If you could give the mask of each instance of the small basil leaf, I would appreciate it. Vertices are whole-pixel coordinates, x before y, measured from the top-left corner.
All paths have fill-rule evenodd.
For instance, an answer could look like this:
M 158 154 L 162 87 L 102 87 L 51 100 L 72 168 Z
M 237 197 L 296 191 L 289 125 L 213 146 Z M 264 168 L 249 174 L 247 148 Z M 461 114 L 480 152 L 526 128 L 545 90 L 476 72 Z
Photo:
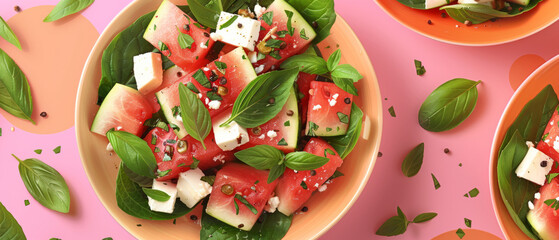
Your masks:
M 271 169 L 275 166 L 277 166 L 279 162 L 283 159 L 284 155 L 281 151 L 271 146 L 267 145 L 259 145 L 254 147 L 253 147 L 237 152 L 234 154 L 236 158 L 250 166 L 260 170 L 264 170 Z
M 52 210 L 68 214 L 70 206 L 70 196 L 68 187 L 64 179 L 60 174 L 60 173 L 50 166 L 37 159 L 27 159 L 22 161 L 13 154 L 11 155 L 19 161 L 19 165 L 18 167 L 21 178 L 28 191 L 33 197 L 36 200 L 44 206 Z
M 438 180 L 432 172 L 431 174 L 434 186 L 435 189 L 439 189 L 441 186 Z
M 167 193 L 160 190 L 153 189 L 149 188 L 142 188 L 142 191 L 149 197 L 157 201 L 164 202 L 170 199 L 170 195 L 167 194 Z
M 312 23 L 316 22 L 317 27 L 315 30 L 317 35 L 313 41 L 316 44 L 320 42 L 330 35 L 330 30 L 335 22 L 337 17 L 336 13 L 334 9 L 334 0 L 287 0 L 288 3 L 299 12 L 308 23 Z
M 235 199 L 239 200 L 242 203 L 254 214 L 257 215 L 258 213 L 258 212 L 255 207 L 251 204 L 241 195 L 237 193 L 236 195 L 235 193 Z
M 328 163 L 329 159 L 330 158 L 317 156 L 313 154 L 305 152 L 294 152 L 287 154 L 285 160 L 285 164 L 288 168 L 299 171 L 312 170 L 319 168 Z
M 424 148 L 424 143 L 421 143 L 409 152 L 407 156 L 405 158 L 402 164 L 402 171 L 405 176 L 410 177 L 414 176 L 418 173 L 421 168 L 423 162 Z
M 326 65 L 326 61 L 321 57 L 315 56 L 308 54 L 299 54 L 301 55 L 296 55 L 287 59 L 281 64 L 281 68 L 284 69 L 299 68 L 300 71 L 310 74 L 315 74 L 320 75 L 328 73 L 328 69 Z
M 464 218 L 465 225 L 470 228 L 471 228 L 472 222 L 473 221 L 467 218 Z
M 293 36 L 295 30 L 293 26 L 292 28 L 292 20 L 294 13 L 292 11 L 286 10 L 285 11 L 285 12 L 288 18 L 287 21 L 286 25 L 289 35 Z
M 179 32 L 178 39 L 179 47 L 180 45 L 181 49 L 187 49 L 185 48 L 191 49 L 192 44 L 194 43 L 194 39 L 188 34 L 184 33 L 177 27 L 177 31 Z
M 378 230 L 376 231 L 376 235 L 383 236 L 394 236 L 402 234 L 407 230 L 407 220 L 403 219 L 399 216 L 395 216 L 390 218 L 380 226 Z
M 347 132 L 344 136 L 328 137 L 324 137 L 328 142 L 336 151 L 344 159 L 352 151 L 356 144 L 361 134 L 363 117 L 363 113 L 361 109 L 353 102 L 350 116 L 350 120 Z
M 128 178 L 136 183 L 140 186 L 143 187 L 152 187 L 153 182 L 153 178 L 146 177 L 141 175 L 137 174 L 125 166 L 122 167 L 124 172 L 128 177 Z
M 357 82 L 363 78 L 363 76 L 352 66 L 348 64 L 344 64 L 337 66 L 332 73 L 331 72 L 332 77 L 339 78 L 346 78 L 350 79 L 354 82 Z
M 398 205 L 397 210 L 398 217 L 402 218 L 402 219 L 407 221 L 407 217 L 406 216 L 403 212 L 399 206 Z
M 22 228 L 12 214 L 6 209 L 4 205 L 0 202 L 0 235 L 0 239 L 21 240 L 25 240 L 26 238 Z
M 26 77 L 17 64 L 0 48 L 0 107 L 16 117 L 31 121 L 34 125 L 35 123 L 31 118 L 33 108 L 32 97 L 30 92 L 30 88 Z
M 121 210 L 130 215 L 141 219 L 154 220 L 169 220 L 181 217 L 193 210 L 184 205 L 181 201 L 176 201 L 174 213 L 170 214 L 151 211 L 149 206 L 147 197 L 140 186 L 127 177 L 123 169 L 123 163 L 121 163 L 117 177 L 116 184 L 116 198 L 117 204 Z
M 327 65 L 328 71 L 333 72 L 338 65 L 341 59 L 341 50 L 339 49 L 338 48 L 335 52 L 330 55 L 327 61 Z
M 229 225 L 208 215 L 204 210 L 203 212 L 201 222 L 202 228 L 200 232 L 200 239 L 203 240 L 228 239 L 232 240 L 235 239 L 252 239 L 281 240 L 286 234 L 291 225 L 292 220 L 292 216 L 286 216 L 278 211 L 274 213 L 263 213 L 259 219 L 250 231 L 245 231 Z
M 409 7 L 416 9 L 426 9 L 425 4 L 426 0 L 399 0 L 397 1 Z
M 211 185 L 212 187 L 214 184 L 216 176 L 214 175 L 210 176 L 202 176 L 200 180 L 205 182 Z
M 154 173 L 157 167 L 157 163 L 155 157 L 147 143 L 142 139 L 128 132 L 109 130 L 106 135 L 114 150 L 126 166 L 128 168 L 135 173 L 145 177 L 156 178 Z
M 425 222 L 431 220 L 437 216 L 439 214 L 432 212 L 428 212 L 430 213 L 423 213 L 415 217 L 412 221 L 414 223 L 420 223 Z
M 283 164 L 273 166 L 270 171 L 269 174 L 267 181 L 268 184 L 270 184 L 281 176 L 282 176 L 285 171 L 286 167 L 285 163 L 281 163 Z
M 332 79 L 333 81 L 336 85 L 337 86 L 343 90 L 353 95 L 358 96 L 357 88 L 354 86 L 354 82 L 351 79 L 347 78 L 340 78 L 332 76 Z
M 449 81 L 436 88 L 427 98 L 423 103 L 419 111 L 418 118 L 419 124 L 426 130 L 434 132 L 440 132 L 452 129 L 454 128 L 464 121 L 473 111 L 476 105 L 478 96 L 478 92 L 476 87 L 481 81 L 476 82 L 466 79 L 458 78 Z
M 190 136 L 197 140 L 201 142 L 202 146 L 206 149 L 206 147 L 204 143 L 204 139 L 208 136 L 212 128 L 212 125 L 209 112 L 208 110 L 201 101 L 196 94 L 195 94 L 182 84 L 179 84 L 179 91 L 181 111 L 181 115 L 185 129 Z
M 222 4 L 221 6 L 221 1 L 217 0 L 187 0 L 188 5 L 192 11 L 193 15 L 194 15 L 198 22 L 205 26 L 215 29 L 217 28 L 217 24 L 219 20 L 220 14 L 223 9 Z
M 447 14 L 454 19 L 460 22 L 464 23 L 465 21 L 469 21 L 474 24 L 478 24 L 494 18 L 505 18 L 517 16 L 521 14 L 534 8 L 542 0 L 531 0 L 527 6 L 523 6 L 519 4 L 511 3 L 511 12 L 506 12 L 493 9 L 492 7 L 480 4 L 457 4 L 445 6 L 439 9 L 442 10 L 446 10 Z
M 86 8 L 91 5 L 94 1 L 95 0 L 60 0 L 56 6 L 43 21 L 46 22 L 52 22 L 73 14 L 78 12 Z
M 414 63 L 416 71 L 416 74 L 419 76 L 421 76 L 425 74 L 426 73 L 426 69 L 425 68 L 422 64 L 422 62 L 416 59 L 415 58 Z
M 232 17 L 226 22 L 219 26 L 219 30 L 226 28 L 235 22 L 235 21 L 238 17 L 238 15 L 235 15 Z
M 17 47 L 21 50 L 22 48 L 20 43 L 17 37 L 13 31 L 9 26 L 4 20 L 1 16 L 0 19 L 0 37 L 4 38 L 7 41 Z
M 246 128 L 253 128 L 261 125 L 267 122 L 276 116 L 281 110 L 289 97 L 290 91 L 298 75 L 298 69 L 285 70 L 269 72 L 259 76 L 248 84 L 242 91 L 237 98 L 234 104 L 231 117 L 221 126 L 224 126 L 233 121 Z M 270 103 L 272 98 L 274 103 Z

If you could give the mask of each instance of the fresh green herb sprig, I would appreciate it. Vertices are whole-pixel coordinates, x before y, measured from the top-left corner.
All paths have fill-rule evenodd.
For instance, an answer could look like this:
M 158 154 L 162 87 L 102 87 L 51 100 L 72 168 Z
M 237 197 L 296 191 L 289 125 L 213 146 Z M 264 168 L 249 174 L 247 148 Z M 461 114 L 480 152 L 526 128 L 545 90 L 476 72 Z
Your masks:
M 0 15 L 0 37 L 4 38 L 7 41 L 17 47 L 21 50 L 22 48 L 20 43 L 17 37 L 13 31 L 9 26 Z
M 409 221 L 401 209 L 397 206 L 397 211 L 398 215 L 390 218 L 382 224 L 376 232 L 376 235 L 383 236 L 393 236 L 400 235 L 405 233 L 410 223 L 420 223 L 429 221 L 436 217 L 438 214 L 433 212 L 423 213 L 416 216 L 413 220 Z
M 416 68 L 416 74 L 419 76 L 421 76 L 425 74 L 426 73 L 426 69 L 425 68 L 422 64 L 422 62 L 418 60 L 414 60 L 415 70 Z
M 183 33 L 178 27 L 176 27 L 178 32 L 179 32 L 178 39 L 179 47 L 180 45 L 181 49 L 191 49 L 193 42 L 194 44 L 194 39 L 188 34 L 187 33 Z
M 330 158 L 318 156 L 305 152 L 293 152 L 286 155 L 278 149 L 268 145 L 259 145 L 235 153 L 235 157 L 241 161 L 257 169 L 264 170 L 271 169 L 267 182 L 271 183 L 283 174 L 286 167 L 298 171 L 313 170 L 321 167 L 329 161 Z
M 86 8 L 91 5 L 94 1 L 95 0 L 60 0 L 53 10 L 49 13 L 47 17 L 42 21 L 47 22 L 52 22 L 73 14 L 78 12 Z
M 339 49 L 330 55 L 327 61 L 320 57 L 310 54 L 304 54 L 296 55 L 287 59 L 281 64 L 281 68 L 288 69 L 296 68 L 305 73 L 321 75 L 331 80 L 340 88 L 349 93 L 357 96 L 358 92 L 354 84 L 364 77 L 355 69 L 355 68 L 348 64 L 339 65 L 341 58 L 341 50 Z
M 414 176 L 418 173 L 421 168 L 423 162 L 424 150 L 424 143 L 420 143 L 420 144 L 410 151 L 406 157 L 405 158 L 402 164 L 402 171 L 405 176 L 410 177 Z

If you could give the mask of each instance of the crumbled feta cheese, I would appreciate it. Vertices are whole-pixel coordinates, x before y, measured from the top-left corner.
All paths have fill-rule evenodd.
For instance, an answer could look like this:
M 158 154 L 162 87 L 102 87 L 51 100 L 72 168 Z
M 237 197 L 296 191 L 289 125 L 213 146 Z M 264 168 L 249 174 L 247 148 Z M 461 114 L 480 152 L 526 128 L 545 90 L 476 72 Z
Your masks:
M 256 66 L 255 71 L 258 75 L 259 74 L 263 71 L 265 66 L 263 65 L 261 65 L 257 67 Z
M 205 67 L 204 66 L 203 71 L 207 72 L 211 70 L 207 67 Z
M 117 126 L 116 130 L 118 131 L 122 129 L 122 126 Z
M 222 40 L 222 36 L 220 34 L 216 33 L 212 33 L 211 32 L 210 37 L 213 41 L 220 41 Z
M 557 151 L 559 151 L 559 136 L 557 136 L 554 141 L 553 144 L 553 148 Z
M 221 12 L 217 25 L 217 29 L 216 33 L 221 35 L 221 41 L 232 45 L 245 48 L 251 51 L 254 51 L 257 42 L 260 34 L 260 29 L 261 25 L 260 21 L 250 18 L 241 16 L 236 14 L 232 14 L 227 12 Z M 228 22 L 233 19 L 232 23 Z
M 295 172 L 293 173 L 298 173 L 298 171 L 296 170 L 292 170 Z
M 531 200 L 530 202 L 529 200 L 528 205 L 529 209 L 532 210 L 534 209 L 534 205 Z
M 279 207 L 280 202 L 279 198 L 277 196 L 273 196 L 275 197 L 272 197 L 268 200 L 264 210 L 270 213 L 274 213 L 277 209 L 278 205 Z
M 258 60 L 258 52 L 254 51 L 252 51 L 247 54 L 249 59 L 251 63 L 256 63 Z
M 297 48 L 298 45 L 297 44 L 293 44 L 293 48 Z
M 265 138 L 265 134 L 263 134 L 258 137 L 260 139 L 264 139 Z
M 205 98 L 205 104 L 208 105 L 210 101 L 209 98 Z
M 111 143 L 109 142 L 106 148 L 106 150 L 110 152 L 114 150 Z
M 319 184 L 317 183 L 315 183 L 314 187 L 318 188 L 319 186 Z
M 534 198 L 536 199 L 540 199 L 541 195 L 539 192 L 537 192 L 534 194 Z
M 337 102 L 335 99 L 329 99 L 328 101 L 330 106 L 335 106 Z
M 219 154 L 221 155 L 218 155 L 212 158 L 214 159 L 211 159 L 215 162 L 218 162 L 225 163 L 225 156 L 223 154 Z
M 267 132 L 267 136 L 271 138 L 272 139 L 276 137 L 277 137 L 277 133 L 275 131 L 271 130 Z
M 516 175 L 521 178 L 525 179 L 540 185 L 544 185 L 546 178 L 546 176 L 550 171 L 553 165 L 553 160 L 539 150 L 535 148 L 531 147 L 522 161 L 515 171 Z
M 530 141 L 526 141 L 526 145 L 530 148 L 531 147 L 535 147 L 534 143 Z
M 208 105 L 209 109 L 219 109 L 221 105 L 221 101 L 215 100 L 213 100 L 209 102 Z
M 133 57 L 134 68 L 133 68 L 137 86 L 139 92 L 145 95 L 148 94 L 156 89 L 162 84 L 163 80 L 163 74 L 162 61 L 161 54 L 157 53 L 149 52 L 150 53 L 141 54 Z
M 177 121 L 183 122 L 182 116 L 180 115 L 178 115 L 175 117 Z
M 554 122 L 553 120 L 551 121 L 550 121 L 549 125 L 553 126 Z
M 198 93 L 198 97 L 200 100 L 203 96 L 202 93 Z
M 323 185 L 321 185 L 318 189 L 319 192 L 323 192 L 327 190 L 327 185 L 325 184 Z
M 163 181 L 158 181 L 154 179 L 152 189 L 162 191 L 169 195 L 170 197 L 168 200 L 163 202 L 155 200 L 148 196 L 148 204 L 151 210 L 158 212 L 169 213 L 169 214 L 173 212 L 177 196 L 177 185 L 169 181 L 161 182 Z
M 202 42 L 201 44 L 200 42 L 200 48 L 205 49 L 209 47 L 205 44 L 207 43 Z
M 257 3 L 254 8 L 254 12 L 258 18 L 259 17 L 267 10 L 265 9 L 267 8 L 263 7 Z
M 332 98 L 337 100 L 337 99 L 339 96 L 339 94 L 337 93 L 333 95 Z
M 225 122 L 229 119 L 231 115 L 227 114 L 217 118 L 217 120 L 213 121 L 213 129 L 216 143 L 222 150 L 226 151 L 230 151 L 248 142 L 249 140 L 249 136 L 247 130 L 243 127 L 239 125 L 234 121 L 223 127 L 220 127 L 221 124 Z
M 557 197 L 556 200 L 559 201 L 559 197 Z
M 313 110 L 318 110 L 322 108 L 321 105 L 314 105 L 313 108 Z
M 180 201 L 184 203 L 187 207 L 191 208 L 195 206 L 200 200 L 204 198 L 211 193 L 212 187 L 208 183 L 201 180 L 204 175 L 204 173 L 198 168 L 186 171 L 180 174 L 177 184 L 178 194 Z

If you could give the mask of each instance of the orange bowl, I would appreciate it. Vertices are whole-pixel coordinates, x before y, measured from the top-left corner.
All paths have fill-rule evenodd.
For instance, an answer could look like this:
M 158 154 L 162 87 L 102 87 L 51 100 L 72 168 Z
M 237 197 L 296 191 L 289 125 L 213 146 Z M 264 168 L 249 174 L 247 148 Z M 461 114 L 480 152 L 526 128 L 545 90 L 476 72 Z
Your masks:
M 501 44 L 521 39 L 529 36 L 541 30 L 555 22 L 559 17 L 559 1 L 547 0 L 542 1 L 533 9 L 518 16 L 504 19 L 499 19 L 495 22 L 488 21 L 485 23 L 469 26 L 467 26 L 449 17 L 443 18 L 440 14 L 447 11 L 441 11 L 437 9 L 425 10 L 421 10 L 413 9 L 402 4 L 396 0 L 375 0 L 380 7 L 397 21 L 412 30 L 420 34 L 439 41 L 453 44 L 469 46 L 484 46 Z M 432 20 L 432 25 L 427 24 L 428 20 Z
M 161 0 L 135 0 L 112 21 L 99 38 L 90 55 L 83 71 L 77 97 L 75 122 L 78 145 L 83 165 L 92 186 L 104 206 L 117 221 L 134 236 L 140 239 L 195 239 L 199 237 L 200 225 L 186 217 L 178 218 L 175 225 L 170 221 L 153 221 L 137 219 L 121 211 L 117 205 L 115 195 L 117 170 L 120 160 L 117 156 L 106 151 L 107 139 L 92 133 L 89 130 L 98 108 L 96 104 L 98 87 L 101 76 L 101 59 L 103 51 L 117 34 L 141 16 L 158 8 Z M 333 28 L 331 36 L 321 43 L 319 47 L 327 56 L 338 47 L 343 50 L 342 62 L 351 64 L 365 77 L 357 85 L 361 95 L 355 101 L 370 119 L 371 128 L 367 130 L 370 136 L 368 140 L 360 139 L 353 153 L 348 156 L 340 170 L 346 175 L 329 186 L 326 192 L 315 194 L 306 205 L 310 211 L 294 216 L 293 225 L 284 239 L 315 239 L 332 227 L 349 209 L 362 191 L 369 178 L 374 165 L 380 144 L 382 124 L 382 112 L 381 97 L 375 73 L 363 47 L 351 29 L 344 20 L 339 17 Z M 200 217 L 201 210 L 199 206 L 193 213 Z M 186 0 L 175 0 L 176 4 L 186 4 Z M 143 227 L 136 227 L 139 223 Z
M 510 216 L 505 206 L 499 190 L 497 175 L 497 165 L 499 150 L 503 139 L 508 129 L 517 117 L 523 107 L 541 91 L 546 85 L 551 84 L 556 91 L 559 89 L 559 81 L 556 80 L 559 75 L 559 55 L 544 64 L 531 74 L 516 91 L 507 106 L 501 118 L 494 137 L 491 150 L 490 169 L 490 187 L 494 210 L 501 228 L 507 239 L 516 239 L 529 240 L 530 238 L 519 229 Z

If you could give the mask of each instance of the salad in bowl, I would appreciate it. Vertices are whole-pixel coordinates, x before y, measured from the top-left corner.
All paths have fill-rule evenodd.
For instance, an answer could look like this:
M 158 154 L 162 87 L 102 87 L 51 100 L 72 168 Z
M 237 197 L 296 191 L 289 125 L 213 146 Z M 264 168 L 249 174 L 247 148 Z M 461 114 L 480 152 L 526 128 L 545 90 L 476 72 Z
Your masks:
M 288 232 L 294 215 L 309 210 L 304 204 L 344 175 L 338 169 L 361 137 L 367 139 L 371 123 L 356 102 L 358 91 L 354 84 L 364 77 L 350 64 L 340 64 L 342 52 L 338 49 L 325 58 L 316 45 L 327 37 L 336 18 L 332 2 L 321 5 L 319 14 L 306 1 L 278 0 L 257 3 L 249 1 L 211 1 L 205 4 L 192 0 L 183 6 L 164 0 L 156 11 L 144 15 L 117 35 L 104 50 L 101 63 L 102 75 L 98 90 L 98 110 L 91 124 L 90 132 L 108 138 L 107 151 L 116 153 L 121 160 L 116 178 L 116 202 L 121 211 L 136 218 L 150 220 L 172 220 L 184 216 L 198 206 L 202 209 L 200 239 L 221 239 L 233 236 L 245 236 L 249 238 L 281 239 Z

